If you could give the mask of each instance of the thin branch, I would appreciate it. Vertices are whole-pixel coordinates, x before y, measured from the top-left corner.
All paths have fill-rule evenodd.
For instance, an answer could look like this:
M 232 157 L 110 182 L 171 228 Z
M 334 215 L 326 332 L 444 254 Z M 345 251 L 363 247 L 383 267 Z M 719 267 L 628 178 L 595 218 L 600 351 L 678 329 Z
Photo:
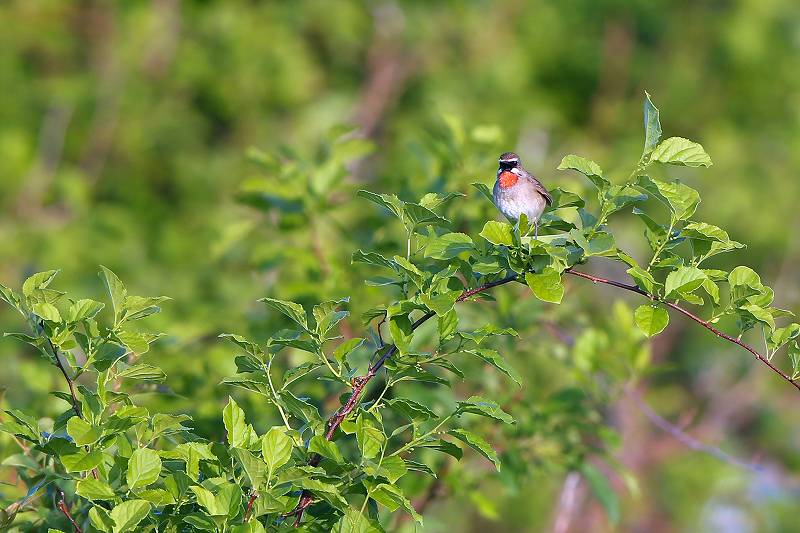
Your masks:
M 752 464 L 729 454 L 717 447 L 705 444 L 688 434 L 684 431 L 661 416 L 646 403 L 635 393 L 629 392 L 628 396 L 632 398 L 637 407 L 653 424 L 669 434 L 678 441 L 693 450 L 709 454 L 723 462 L 757 473 L 762 471 L 763 469 L 757 465 Z
M 567 533 L 573 518 L 580 505 L 580 501 L 583 497 L 579 490 L 581 482 L 581 477 L 579 473 L 575 471 L 570 471 L 566 477 L 561 492 L 557 511 L 552 531 L 555 533 Z
M 65 502 L 64 495 L 63 491 L 59 491 L 60 498 L 57 504 L 57 507 L 65 516 L 71 523 L 73 526 L 75 533 L 83 533 L 83 531 L 71 515 L 70 511 Z
M 750 346 L 739 339 L 733 337 L 723 332 L 711 325 L 709 321 L 704 320 L 691 312 L 676 304 L 657 297 L 648 293 L 637 286 L 623 283 L 599 277 L 569 269 L 564 272 L 592 281 L 595 283 L 601 283 L 617 287 L 621 289 L 639 294 L 653 301 L 657 301 L 691 319 L 710 331 L 720 338 L 722 338 L 743 348 L 749 352 L 782 378 L 800 391 L 800 381 L 795 380 L 772 364 L 769 359 Z
M 249 521 L 252 510 L 256 500 L 258 496 L 258 492 L 255 490 L 253 490 L 248 501 L 243 519 L 245 523 Z
M 73 409 L 78 417 L 82 418 L 81 406 L 76 394 L 73 380 L 69 375 L 59 357 L 58 350 L 49 338 L 45 336 L 57 366 L 63 375 L 68 385 L 72 402 Z M 44 331 L 44 322 L 39 323 L 40 328 Z

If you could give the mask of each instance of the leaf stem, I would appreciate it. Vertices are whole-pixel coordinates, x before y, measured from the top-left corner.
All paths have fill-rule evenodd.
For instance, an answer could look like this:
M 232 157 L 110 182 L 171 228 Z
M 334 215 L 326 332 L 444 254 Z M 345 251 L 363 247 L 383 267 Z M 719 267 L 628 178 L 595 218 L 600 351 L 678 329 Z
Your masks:
M 284 411 L 279 402 L 279 398 L 276 391 L 271 378 L 271 369 L 272 357 L 270 357 L 265 369 L 268 381 L 269 386 L 276 406 L 285 425 L 290 431 L 292 428 L 289 423 L 288 419 Z

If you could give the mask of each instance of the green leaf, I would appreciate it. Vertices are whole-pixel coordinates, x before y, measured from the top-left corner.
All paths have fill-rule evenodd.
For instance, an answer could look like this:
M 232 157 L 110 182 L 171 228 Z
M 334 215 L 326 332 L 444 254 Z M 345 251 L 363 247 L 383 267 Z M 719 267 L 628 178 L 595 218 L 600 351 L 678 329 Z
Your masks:
M 60 459 L 67 472 L 81 472 L 91 470 L 98 466 L 103 460 L 103 453 L 97 449 L 91 452 L 80 451 L 74 453 L 60 456 Z
M 458 325 L 458 315 L 455 309 L 452 309 L 444 315 L 438 317 L 438 327 L 440 342 L 449 338 L 457 331 Z
M 395 511 L 399 508 L 402 508 L 411 515 L 416 522 L 422 524 L 423 520 L 414 508 L 409 500 L 405 496 L 400 488 L 396 486 L 383 483 L 375 485 L 371 485 L 368 481 L 363 482 L 368 488 L 370 497 L 385 506 L 391 511 Z
M 503 222 L 487 221 L 479 235 L 494 245 L 498 245 L 513 246 L 513 237 L 512 228 L 510 224 Z
M 102 435 L 102 429 L 90 424 L 77 416 L 74 416 L 67 421 L 67 432 L 71 436 L 77 446 L 85 446 L 93 444 L 99 440 Z
M 770 331 L 775 330 L 775 321 L 773 316 L 768 310 L 753 304 L 741 305 L 740 308 L 753 316 L 756 320 L 765 324 L 770 327 Z
M 217 487 L 217 495 L 222 497 L 218 498 L 213 492 L 201 486 L 194 485 L 189 488 L 195 495 L 198 505 L 204 508 L 209 515 L 214 516 L 224 516 L 228 515 L 230 502 L 222 494 L 222 487 Z
M 20 302 L 20 298 L 14 291 L 2 284 L 0 284 L 0 299 L 4 301 L 13 307 L 21 311 Z
M 407 315 L 398 315 L 396 316 L 392 316 L 389 322 L 389 330 L 394 343 L 397 347 L 400 353 L 404 355 L 408 352 L 413 336 L 413 332 L 412 325 Z
M 230 446 L 240 448 L 247 448 L 250 443 L 250 437 L 252 433 L 252 428 L 246 422 L 244 413 L 232 397 L 229 397 L 229 401 L 223 411 L 223 421 L 226 429 L 228 442 Z
M 356 420 L 356 436 L 358 445 L 363 457 L 369 459 L 375 457 L 380 453 L 385 441 L 385 435 L 376 427 L 361 413 Z
M 436 418 L 436 414 L 431 409 L 424 405 L 408 398 L 393 398 L 385 402 L 387 403 L 392 409 L 412 420 L 423 421 Z
M 382 255 L 375 252 L 364 252 L 361 250 L 357 250 L 352 256 L 351 263 L 361 263 L 384 267 L 395 270 L 394 263 Z
M 559 304 L 563 297 L 564 291 L 564 287 L 561 280 L 561 274 L 550 267 L 545 267 L 541 273 L 526 273 L 525 278 L 526 282 L 536 297 L 543 301 Z
M 487 363 L 495 367 L 519 385 L 521 386 L 521 381 L 522 379 L 519 373 L 511 366 L 504 359 L 497 351 L 488 349 L 480 349 L 478 350 L 469 350 L 466 352 L 478 357 Z
M 61 322 L 61 316 L 59 311 L 53 304 L 45 302 L 38 302 L 33 304 L 32 309 L 34 313 L 43 319 L 54 322 Z
M 462 193 L 458 192 L 452 192 L 444 194 L 440 194 L 431 192 L 426 194 L 420 199 L 419 204 L 427 209 L 433 210 L 452 199 L 458 197 L 466 196 Z
M 454 429 L 447 432 L 451 435 L 464 442 L 477 451 L 487 459 L 492 462 L 498 471 L 500 470 L 500 461 L 494 449 L 481 437 L 473 433 L 463 429 Z
M 769 340 L 770 344 L 770 349 L 775 350 L 792 340 L 800 336 L 800 324 L 796 323 L 793 323 L 788 326 L 775 329 Z
M 792 366 L 792 374 L 791 379 L 796 380 L 800 375 L 800 346 L 797 341 L 790 343 L 788 350 L 788 355 L 790 362 Z
M 133 321 L 138 320 L 159 312 L 161 309 L 159 303 L 172 299 L 164 296 L 154 297 L 126 296 L 124 304 L 125 312 L 124 321 Z
M 299 325 L 305 330 L 308 331 L 307 315 L 302 306 L 294 302 L 275 299 L 266 297 L 258 300 L 264 303 L 269 307 L 283 314 Z
M 126 481 L 130 489 L 145 487 L 157 481 L 159 477 L 162 465 L 161 460 L 157 452 L 148 448 L 140 448 L 135 450 L 129 459 L 127 473 Z
M 285 433 L 286 429 L 282 427 L 273 427 L 263 436 L 261 441 L 262 449 L 262 456 L 268 467 L 268 478 L 271 478 L 273 473 L 279 468 L 289 462 L 293 447 L 293 440 Z
M 490 202 L 494 203 L 492 191 L 485 183 L 475 182 L 470 184 L 479 192 Z
M 617 495 L 609 483 L 605 476 L 589 463 L 584 463 L 581 470 L 595 496 L 600 502 L 604 508 L 611 524 L 615 526 L 619 521 L 619 503 Z
M 669 322 L 669 315 L 667 311 L 661 307 L 656 305 L 646 304 L 637 308 L 634 315 L 637 326 L 647 337 L 651 337 L 657 335 L 665 329 Z
M 152 507 L 150 503 L 144 500 L 129 500 L 115 506 L 110 513 L 110 517 L 114 522 L 113 533 L 123 533 L 127 531 L 132 531 L 144 518 L 148 516 Z
M 358 510 L 348 507 L 342 517 L 333 528 L 333 533 L 383 533 L 384 531 L 377 522 L 360 513 Z
M 644 157 L 655 148 L 661 137 L 662 131 L 659 116 L 659 111 L 652 101 L 649 93 L 645 92 L 645 98 L 643 107 L 644 115 L 645 139 L 643 155 Z
M 145 381 L 162 382 L 166 379 L 166 375 L 160 368 L 147 364 L 137 364 L 121 372 L 117 375 L 120 378 L 135 379 Z
M 352 338 L 343 342 L 334 350 L 333 355 L 334 359 L 341 363 L 345 361 L 348 356 L 356 349 L 363 344 L 364 340 L 363 338 Z
M 100 500 L 113 500 L 116 498 L 116 494 L 110 485 L 98 479 L 86 478 L 85 479 L 79 480 L 76 486 L 76 493 L 81 496 L 91 501 Z
M 678 181 L 668 182 L 653 179 L 647 176 L 640 176 L 637 186 L 654 196 L 667 205 L 673 215 L 675 220 L 686 220 L 694 214 L 700 201 L 699 193 L 694 189 Z
M 463 453 L 462 449 L 457 445 L 445 440 L 439 439 L 437 440 L 423 443 L 418 446 L 422 448 L 433 449 L 449 455 L 459 460 L 461 460 Z
M 157 507 L 163 507 L 167 505 L 175 504 L 176 500 L 171 493 L 163 489 L 149 489 L 145 490 L 137 491 L 137 496 L 141 499 L 143 499 L 151 503 Z
M 378 194 L 365 190 L 360 190 L 356 193 L 358 197 L 364 198 L 376 204 L 385 208 L 402 220 L 404 215 L 403 202 L 395 195 Z
M 410 226 L 411 229 L 415 229 L 421 226 L 431 225 L 446 228 L 450 227 L 450 222 L 446 219 L 440 216 L 428 209 L 418 204 L 407 202 L 403 202 L 403 210 L 404 214 L 403 218 L 405 226 Z
M 34 274 L 26 279 L 23 284 L 22 290 L 25 297 L 31 297 L 36 291 L 46 289 L 60 270 L 48 270 L 50 271 L 45 271 Z
M 67 322 L 72 323 L 78 322 L 84 320 L 93 318 L 103 309 L 105 304 L 89 299 L 82 299 L 72 304 L 67 314 Z
M 389 457 L 384 457 L 380 464 L 380 467 L 377 471 L 376 475 L 385 477 L 387 479 L 392 483 L 394 483 L 408 472 L 408 468 L 405 461 L 398 456 L 393 456 Z
M 464 413 L 470 413 L 488 417 L 509 424 L 515 424 L 513 417 L 501 409 L 497 403 L 491 400 L 478 396 L 472 396 L 466 400 L 458 402 L 458 411 Z
M 106 533 L 112 533 L 115 524 L 113 520 L 106 509 L 98 506 L 93 506 L 89 511 L 88 516 L 93 527 Z
M 651 273 L 637 266 L 627 269 L 627 273 L 635 280 L 637 286 L 649 294 L 655 294 L 656 285 L 660 285 L 653 277 Z
M 665 297 L 685 296 L 700 287 L 707 278 L 707 275 L 701 270 L 695 267 L 688 267 L 682 266 L 668 274 L 665 284 Z
M 326 439 L 321 435 L 315 435 L 310 439 L 308 448 L 310 452 L 319 454 L 321 456 L 332 460 L 337 463 L 344 463 L 344 459 L 341 453 L 335 443 Z
M 564 157 L 557 168 L 559 170 L 574 170 L 584 174 L 600 191 L 612 185 L 603 175 L 602 169 L 595 162 L 576 155 L 571 154 Z
M 431 310 L 435 312 L 437 316 L 441 317 L 447 314 L 452 310 L 457 299 L 461 293 L 458 291 L 446 291 L 434 296 L 423 294 L 420 297 L 421 301 Z
M 441 260 L 449 260 L 454 258 L 463 253 L 472 251 L 474 247 L 472 239 L 467 235 L 463 233 L 447 233 L 440 236 L 432 236 L 426 242 L 424 251 L 425 257 Z
M 267 474 L 267 466 L 261 458 L 246 450 L 231 447 L 230 452 L 236 459 L 242 468 L 246 475 L 252 488 L 256 489 L 262 485 L 266 480 Z
M 715 255 L 736 249 L 740 249 L 746 247 L 742 244 L 731 240 L 726 232 L 720 228 L 716 226 L 702 222 L 691 222 L 684 227 L 681 231 L 681 235 L 689 239 L 692 244 L 694 255 L 701 256 L 706 259 Z
M 319 429 L 323 427 L 324 423 L 316 407 L 304 399 L 299 398 L 287 390 L 278 391 L 279 403 L 294 416 L 301 420 L 305 421 L 317 433 L 319 433 Z
M 655 147 L 650 156 L 650 160 L 658 162 L 691 167 L 709 167 L 713 164 L 710 158 L 701 145 L 687 139 L 679 137 L 672 137 L 665 140 Z
M 106 267 L 101 265 L 101 278 L 105 285 L 112 302 L 116 324 L 123 312 L 125 299 L 127 296 L 127 291 L 124 285 L 116 275 L 111 270 Z

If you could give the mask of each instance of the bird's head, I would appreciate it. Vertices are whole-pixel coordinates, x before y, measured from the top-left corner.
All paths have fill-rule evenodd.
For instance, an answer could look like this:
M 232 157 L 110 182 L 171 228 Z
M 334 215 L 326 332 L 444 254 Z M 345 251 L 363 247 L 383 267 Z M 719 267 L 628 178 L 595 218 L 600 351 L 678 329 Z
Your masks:
M 518 155 L 512 152 L 507 152 L 502 154 L 499 158 L 499 165 L 501 169 L 508 170 L 519 167 L 520 165 L 520 160 Z

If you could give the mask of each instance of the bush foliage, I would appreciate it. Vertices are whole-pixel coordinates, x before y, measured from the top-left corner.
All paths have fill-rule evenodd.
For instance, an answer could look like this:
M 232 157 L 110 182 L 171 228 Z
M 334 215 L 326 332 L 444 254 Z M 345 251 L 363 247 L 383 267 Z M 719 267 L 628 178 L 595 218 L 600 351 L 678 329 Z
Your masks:
M 594 161 L 568 154 L 557 168 L 585 175 L 596 193 L 593 199 L 557 187 L 535 239 L 526 220 L 512 224 L 490 220 L 477 233 L 474 219 L 461 233 L 448 215 L 465 203 L 492 201 L 488 186 L 478 182 L 471 198 L 455 192 L 430 192 L 414 202 L 361 189 L 354 197 L 365 205 L 363 213 L 399 230 L 400 238 L 388 238 L 375 250 L 353 250 L 350 274 L 319 281 L 336 297 L 313 306 L 267 296 L 260 300 L 271 314 L 282 316 L 281 328 L 256 338 L 236 331 L 219 335 L 232 344 L 236 373 L 222 383 L 248 392 L 249 412 L 232 397 L 218 415 L 225 428 L 224 440 L 203 433 L 186 414 L 164 413 L 141 404 L 144 395 L 165 392 L 166 373 L 146 355 L 162 334 L 146 331 L 140 322 L 159 312 L 170 298 L 134 296 L 109 268 L 99 272 L 107 293 L 104 301 L 74 298 L 54 288 L 55 270 L 33 274 L 16 290 L 0 285 L 0 297 L 28 323 L 26 332 L 5 334 L 31 346 L 63 376 L 66 387 L 51 393 L 63 403 L 56 418 L 15 408 L 5 410 L 0 429 L 17 443 L 18 453 L 4 459 L 27 487 L 28 495 L 3 509 L 0 525 L 26 531 L 213 531 L 237 533 L 294 529 L 350 531 L 388 530 L 404 520 L 424 521 L 410 497 L 436 484 L 453 461 L 479 461 L 509 478 L 530 476 L 532 469 L 581 471 L 613 522 L 621 512 L 609 475 L 627 476 L 608 454 L 617 438 L 599 414 L 606 399 L 651 369 L 644 342 L 667 328 L 672 310 L 751 352 L 759 365 L 800 389 L 800 324 L 790 322 L 793 313 L 772 306 L 774 292 L 746 265 L 724 270 L 707 265 L 712 257 L 744 248 L 719 227 L 695 218 L 701 195 L 685 183 L 657 178 L 660 164 L 707 168 L 713 163 L 701 145 L 681 137 L 662 138 L 659 113 L 648 95 L 644 103 L 645 142 L 628 178 L 611 180 Z M 610 308 L 608 317 L 593 316 L 582 335 L 548 344 L 572 350 L 571 372 L 586 391 L 568 386 L 545 398 L 526 397 L 515 354 L 522 340 L 508 322 L 531 320 L 530 316 L 507 317 L 511 285 L 525 284 L 541 306 L 566 302 L 568 275 L 647 297 L 634 311 L 620 302 Z M 305 232 L 313 248 L 326 217 L 338 209 L 334 198 L 353 186 L 343 181 L 346 163 L 370 151 L 366 141 L 337 135 L 315 173 L 258 152 L 252 157 L 294 185 L 277 193 L 258 179 L 244 186 L 242 200 L 282 212 L 280 240 Z M 609 224 L 612 216 L 629 212 L 638 219 L 651 254 L 641 262 L 622 250 Z M 590 275 L 580 267 L 595 260 L 619 263 L 633 283 Z M 750 329 L 761 335 L 767 351 L 761 352 L 741 340 Z M 362 333 L 352 331 L 349 308 L 361 308 Z M 378 290 L 384 303 L 371 307 L 356 303 L 356 298 L 372 299 Z M 343 294 L 354 279 L 365 280 L 365 288 L 353 288 L 353 302 Z M 475 490 L 473 501 L 491 511 L 490 499 Z M 612 467 L 599 470 L 591 458 L 600 456 Z M 323 270 L 330 259 L 313 251 Z M 480 394 L 461 394 L 469 382 Z M 341 228 L 340 239 L 361 228 Z M 477 480 L 464 475 L 465 491 Z M 278 423 L 263 427 L 265 417 Z

